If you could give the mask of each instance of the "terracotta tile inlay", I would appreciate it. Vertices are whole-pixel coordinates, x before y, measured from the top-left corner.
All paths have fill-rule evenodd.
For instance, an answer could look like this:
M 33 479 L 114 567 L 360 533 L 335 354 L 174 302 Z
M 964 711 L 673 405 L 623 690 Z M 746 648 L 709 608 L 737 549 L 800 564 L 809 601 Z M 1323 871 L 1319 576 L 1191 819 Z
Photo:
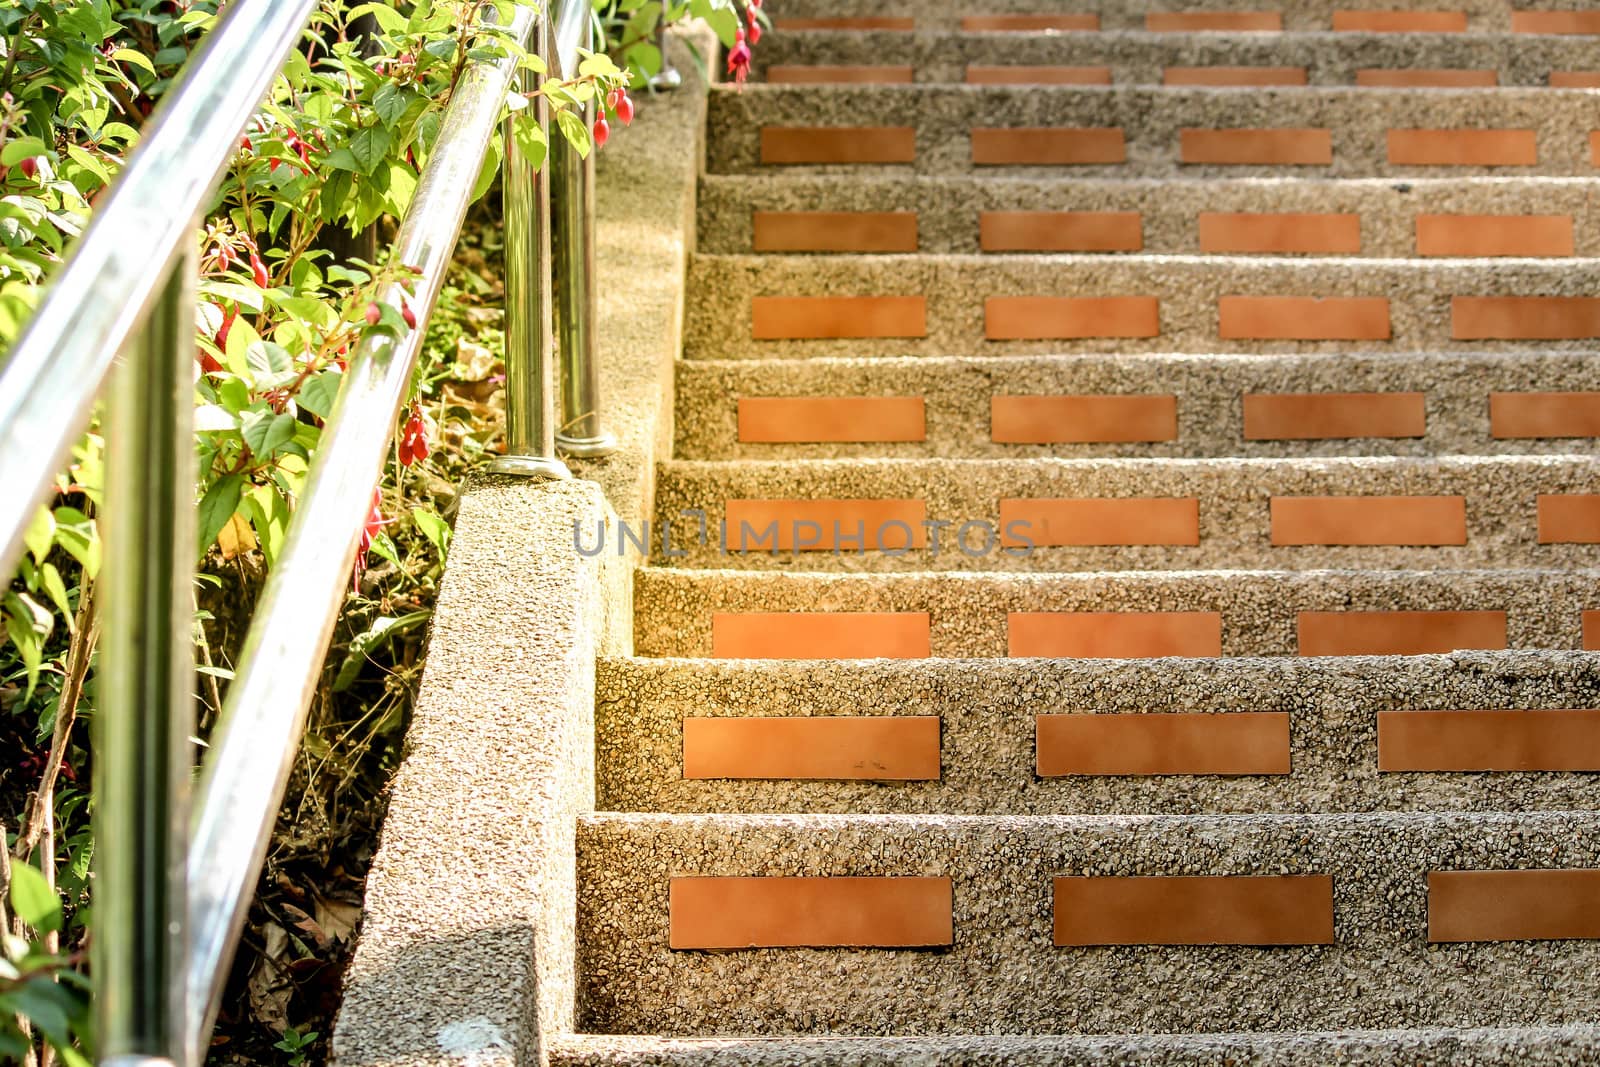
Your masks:
M 914 71 L 911 66 L 897 65 L 870 66 L 866 65 L 774 65 L 767 68 L 765 80 L 772 84 L 900 84 L 914 82 Z
M 1168 12 L 1150 13 L 1145 16 L 1146 29 L 1151 32 L 1267 32 L 1282 31 L 1282 15 L 1277 11 L 1258 12 Z
M 1600 131 L 1595 131 L 1590 133 L 1590 144 L 1591 166 L 1600 167 Z
M 1511 30 L 1517 33 L 1544 34 L 1600 34 L 1600 11 L 1559 11 L 1513 10 L 1511 14 Z
M 1417 253 L 1422 256 L 1473 257 L 1565 257 L 1574 255 L 1573 217 L 1569 215 L 1525 215 L 1517 216 L 1420 214 L 1415 219 Z
M 844 164 L 910 164 L 916 157 L 915 129 L 911 127 L 763 127 L 760 132 L 760 162 L 765 165 Z
M 874 30 L 911 31 L 915 29 L 914 18 L 898 17 L 869 16 L 863 17 L 782 18 L 774 19 L 774 28 L 786 30 Z
M 1142 218 L 1139 212 L 984 211 L 979 215 L 980 245 L 986 252 L 1138 252 L 1143 249 Z
M 1332 29 L 1337 32 L 1392 33 L 1464 33 L 1468 27 L 1468 17 L 1466 11 L 1394 11 L 1372 10 L 1336 10 L 1332 18 Z
M 1125 945 L 1271 945 L 1330 944 L 1334 942 L 1332 877 L 1325 875 L 1193 876 L 1057 877 L 1054 882 L 1054 939 L 1056 946 Z
M 1221 615 L 1215 612 L 1008 612 L 1008 657 L 1082 658 L 1217 657 L 1221 655 Z
M 1159 301 L 1154 297 L 994 297 L 985 301 L 985 330 L 987 340 L 1085 339 L 1090 338 L 1150 338 L 1160 336 Z
M 824 252 L 911 253 L 919 251 L 917 212 L 864 212 L 754 211 L 752 215 L 753 251 L 758 252 Z
M 745 443 L 806 443 L 919 442 L 926 439 L 925 402 L 922 397 L 742 397 L 738 399 L 738 440 Z
M 1496 87 L 1499 83 L 1498 71 L 1491 69 L 1390 69 L 1367 68 L 1356 71 L 1356 84 L 1360 87 L 1393 88 L 1479 88 Z
M 1328 165 L 1332 163 L 1331 132 L 1327 129 L 1307 128 L 1215 129 L 1188 128 L 1180 130 L 1180 161 L 1185 164 L 1236 165 Z
M 1226 296 L 1218 300 L 1220 338 L 1242 340 L 1390 340 L 1389 300 L 1381 297 L 1348 297 Z
M 1112 85 L 1112 72 L 1109 66 L 1025 66 L 968 64 L 964 78 L 968 84 L 995 85 L 1022 85 L 1045 84 L 1074 85 Z
M 951 945 L 953 938 L 953 896 L 949 877 L 673 877 L 669 887 L 669 940 L 671 949 L 731 949 L 769 947 L 926 947 Z
M 1123 130 L 1119 128 L 1078 128 L 1048 127 L 988 128 L 979 127 L 971 129 L 971 159 L 974 165 L 1087 165 L 1120 164 L 1126 162 L 1126 149 Z
M 1537 132 L 1533 130 L 1503 129 L 1391 129 L 1387 133 L 1388 162 L 1393 165 L 1426 166 L 1533 166 L 1538 164 Z
M 784 659 L 926 658 L 930 656 L 931 630 L 929 613 L 922 612 L 717 612 L 712 617 L 712 654 L 713 658 Z
M 1551 495 L 1539 494 L 1536 498 L 1539 544 L 1600 544 L 1600 495 L 1588 494 L 1573 494 Z
M 1276 546 L 1436 546 L 1465 545 L 1467 538 L 1465 497 L 1459 496 L 1275 496 L 1270 499 L 1271 543 Z
M 1198 498 L 1060 498 L 1056 499 L 1001 499 L 1000 504 L 1000 542 L 1007 546 L 1031 544 L 1041 547 L 1080 546 L 1196 546 L 1200 543 Z M 1013 524 L 1020 524 L 1013 535 Z
M 1556 88 L 1600 88 L 1600 71 L 1554 71 L 1549 76 L 1549 86 Z
M 1441 654 L 1461 649 L 1506 649 L 1506 613 L 1502 611 L 1355 611 L 1333 612 L 1303 611 L 1298 614 L 1298 651 L 1300 656 L 1395 655 Z
M 1243 399 L 1243 427 L 1245 440 L 1311 440 L 1377 438 L 1421 438 L 1426 434 L 1425 393 L 1309 393 L 1305 394 L 1244 394 Z
M 1424 771 L 1440 772 L 1519 771 L 1600 771 L 1600 710 L 1409 710 L 1378 712 L 1378 770 L 1385 772 Z
M 926 299 L 920 296 L 884 296 L 876 297 L 752 297 L 752 337 L 756 340 L 878 338 L 918 338 L 926 336 Z
M 1057 395 L 1034 396 L 995 396 L 991 398 L 991 439 L 997 443 L 1038 444 L 1067 443 L 1131 443 L 1175 440 L 1178 432 L 1176 396 L 1168 395 Z
M 1303 67 L 1284 66 L 1272 67 L 1223 66 L 1169 66 L 1163 70 L 1163 84 L 1175 86 L 1302 86 L 1308 83 L 1307 69 Z
M 1478 297 L 1455 296 L 1451 299 L 1452 338 L 1459 340 L 1556 340 L 1600 337 L 1600 297 L 1517 296 Z
M 860 551 L 922 549 L 926 543 L 926 506 L 922 500 L 898 499 L 738 499 L 725 502 L 728 548 L 732 551 L 755 552 L 775 550 L 782 551 Z
M 1359 254 L 1361 247 L 1361 220 L 1359 214 L 1260 213 L 1229 213 L 1203 212 L 1198 215 L 1199 249 L 1204 254 L 1278 253 Z
M 994 15 L 964 16 L 961 21 L 962 32 L 1096 31 L 1100 29 L 1100 16 L 1096 14 L 1001 14 Z
M 1600 869 L 1525 869 L 1521 870 L 1483 870 L 1433 871 L 1428 873 L 1428 940 L 1433 943 L 1538 940 L 1600 939 Z
M 688 717 L 683 720 L 684 779 L 938 780 L 940 776 L 940 718 L 936 716 L 821 715 L 788 717 Z
M 1590 651 L 1600 650 L 1600 611 L 1586 610 L 1581 613 L 1581 646 L 1583 650 Z
M 1042 777 L 1077 775 L 1274 775 L 1290 773 L 1290 715 L 1280 712 L 1229 713 L 1058 714 L 1036 716 L 1037 774 Z
M 1600 392 L 1510 392 L 1489 394 L 1491 435 L 1498 439 L 1537 438 L 1571 438 L 1600 437 Z

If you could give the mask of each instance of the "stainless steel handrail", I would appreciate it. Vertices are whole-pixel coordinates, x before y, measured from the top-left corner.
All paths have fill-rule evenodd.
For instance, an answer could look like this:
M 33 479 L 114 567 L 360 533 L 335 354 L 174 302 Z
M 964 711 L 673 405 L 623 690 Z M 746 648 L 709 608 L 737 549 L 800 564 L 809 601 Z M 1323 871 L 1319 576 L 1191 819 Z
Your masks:
M 302 30 L 314 0 L 231 5 L 162 108 L 0 372 L 0 498 L 18 503 L 0 517 L 0 563 L 9 573 L 32 510 L 85 422 L 119 349 L 107 434 L 106 631 L 96 728 L 97 934 L 94 944 L 102 1064 L 189 1067 L 202 1061 L 225 973 L 261 867 L 376 481 L 476 178 L 510 87 L 530 88 L 513 59 L 469 64 L 456 87 L 396 243 L 396 261 L 415 271 L 382 295 L 391 306 L 409 305 L 419 323 L 402 338 L 373 332 L 355 347 L 278 559 L 262 594 L 199 781 L 192 824 L 185 825 L 193 730 L 191 592 L 194 546 L 192 409 L 195 219 L 267 89 Z M 592 435 L 577 446 L 600 444 L 592 332 L 592 166 L 537 170 L 519 152 L 506 126 L 508 454 L 495 469 L 550 478 L 569 476 L 555 453 L 554 316 L 575 339 L 559 352 L 560 375 L 576 382 Z M 533 34 L 548 70 L 574 74 L 591 20 L 589 0 L 554 0 L 556 32 L 521 5 L 501 32 L 526 43 Z M 581 207 L 582 225 L 551 229 L 551 200 Z M 553 154 L 566 147 L 535 96 Z M 565 265 L 552 281 L 552 258 Z

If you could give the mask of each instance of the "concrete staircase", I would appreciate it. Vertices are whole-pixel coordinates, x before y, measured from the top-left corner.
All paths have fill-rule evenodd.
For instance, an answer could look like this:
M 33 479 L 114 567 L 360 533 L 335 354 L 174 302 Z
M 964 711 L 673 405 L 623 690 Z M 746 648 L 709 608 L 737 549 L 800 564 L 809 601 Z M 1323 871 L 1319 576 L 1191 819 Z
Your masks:
M 658 471 L 653 561 L 635 579 L 635 657 L 603 660 L 596 684 L 598 809 L 578 824 L 578 1033 L 546 1047 L 560 1064 L 1499 1064 L 1600 1063 L 1600 656 L 1600 406 L 1600 96 L 1566 86 L 1600 85 L 1600 7 L 1558 1 L 1448 0 L 1199 2 L 996 0 L 979 11 L 939 0 L 773 0 L 751 87 L 715 89 L 676 414 L 676 457 Z

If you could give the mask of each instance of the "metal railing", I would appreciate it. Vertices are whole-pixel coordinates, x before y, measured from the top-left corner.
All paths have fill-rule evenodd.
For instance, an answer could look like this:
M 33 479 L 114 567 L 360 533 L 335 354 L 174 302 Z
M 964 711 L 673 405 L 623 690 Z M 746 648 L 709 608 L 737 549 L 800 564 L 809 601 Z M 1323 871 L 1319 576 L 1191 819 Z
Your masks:
M 0 573 L 12 573 L 25 529 L 108 381 L 103 575 L 105 610 L 95 723 L 96 857 L 94 967 L 101 1063 L 194 1065 L 202 1062 L 223 983 L 264 858 L 364 522 L 431 313 L 508 90 L 535 87 L 512 59 L 469 64 L 455 90 L 395 246 L 395 260 L 409 270 L 409 294 L 396 283 L 381 298 L 398 309 L 405 299 L 419 320 L 403 338 L 372 332 L 354 349 L 282 548 L 255 611 L 190 807 L 195 717 L 192 636 L 195 530 L 193 405 L 197 221 L 251 118 L 303 32 L 315 0 L 230 4 L 162 105 L 0 370 L 0 540 Z M 508 126 L 505 144 L 507 448 L 492 470 L 548 478 L 570 477 L 555 447 L 583 456 L 605 455 L 615 444 L 601 426 L 593 333 L 593 165 L 551 133 L 549 166 L 541 171 L 522 156 Z M 504 33 L 541 54 L 551 77 L 573 77 L 593 26 L 588 0 L 554 0 L 554 20 L 519 6 Z M 550 132 L 543 99 L 531 101 Z

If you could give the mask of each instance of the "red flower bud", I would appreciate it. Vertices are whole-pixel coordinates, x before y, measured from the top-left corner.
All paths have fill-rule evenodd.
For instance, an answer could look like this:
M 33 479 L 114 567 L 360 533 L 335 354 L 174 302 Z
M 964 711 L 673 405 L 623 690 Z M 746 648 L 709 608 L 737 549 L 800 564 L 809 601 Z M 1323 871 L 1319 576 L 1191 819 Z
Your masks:
M 229 333 L 237 315 L 236 309 L 226 309 L 223 314 L 223 320 L 214 336 L 214 341 L 218 349 L 225 352 Z
M 605 145 L 610 135 L 610 128 L 604 114 L 599 114 L 595 120 L 593 127 L 593 139 L 597 149 Z
M 756 17 L 752 11 L 748 19 L 748 40 L 750 45 L 755 45 L 760 41 L 762 33 L 761 27 Z
M 255 284 L 259 287 L 264 289 L 270 287 L 270 278 L 266 266 L 256 252 L 252 250 L 249 255 L 249 264 Z
M 38 161 L 37 157 L 26 157 L 20 161 L 19 167 L 26 178 L 32 179 L 36 177 L 38 170 Z
M 402 298 L 401 315 L 409 329 L 415 329 L 417 325 L 417 318 L 407 302 Z
M 626 92 L 619 92 L 619 96 L 614 108 L 617 115 L 624 125 L 631 125 L 635 114 L 635 108 L 633 102 Z
M 228 270 L 232 262 L 232 254 L 230 248 L 225 244 L 219 244 L 217 250 L 217 261 L 218 269 L 224 271 Z
M 369 302 L 365 312 L 365 319 L 368 325 L 377 325 L 381 318 L 381 309 L 376 302 Z

